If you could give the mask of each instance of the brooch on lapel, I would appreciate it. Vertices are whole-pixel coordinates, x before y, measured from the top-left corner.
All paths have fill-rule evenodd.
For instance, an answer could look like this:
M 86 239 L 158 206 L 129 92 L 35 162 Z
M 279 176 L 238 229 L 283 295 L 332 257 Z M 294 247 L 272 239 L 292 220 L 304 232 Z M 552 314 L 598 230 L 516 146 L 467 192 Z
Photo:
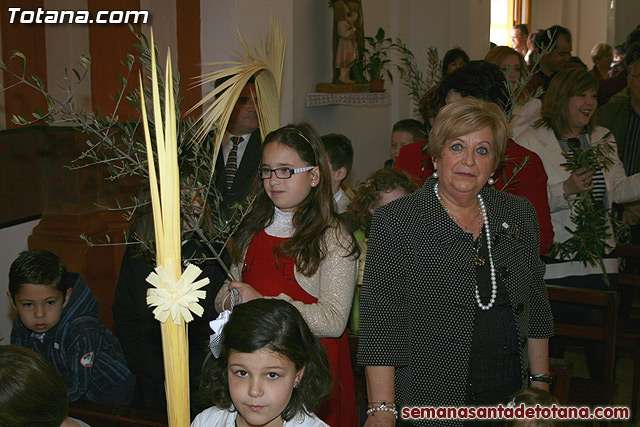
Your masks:
M 521 230 L 519 225 L 517 224 L 510 224 L 506 222 L 501 223 L 502 229 L 499 234 L 503 234 L 510 238 L 520 239 Z

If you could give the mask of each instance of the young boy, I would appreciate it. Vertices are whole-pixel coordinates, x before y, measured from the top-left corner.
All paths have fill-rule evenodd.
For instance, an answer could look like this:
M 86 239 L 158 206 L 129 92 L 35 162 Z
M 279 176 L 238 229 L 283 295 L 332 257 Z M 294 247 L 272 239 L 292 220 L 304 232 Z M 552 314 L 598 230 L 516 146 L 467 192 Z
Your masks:
M 387 160 L 384 165 L 386 167 L 393 167 L 398 157 L 401 148 L 406 145 L 425 139 L 426 135 L 423 125 L 418 120 L 412 119 L 404 119 L 395 123 L 392 129 L 390 152 L 391 159 Z
M 350 139 L 341 134 L 332 133 L 322 136 L 321 138 L 328 155 L 331 166 L 332 190 L 337 213 L 341 214 L 345 212 L 347 207 L 351 202 L 349 198 L 341 187 L 342 183 L 348 176 L 352 168 L 354 153 Z
M 65 383 L 70 402 L 82 399 L 127 406 L 132 400 L 135 378 L 128 368 L 120 345 L 98 316 L 99 302 L 77 273 L 68 272 L 59 257 L 45 250 L 23 251 L 10 267 L 8 296 L 13 307 L 18 313 L 11 331 L 11 344 L 28 348 L 43 356 L 53 364 Z

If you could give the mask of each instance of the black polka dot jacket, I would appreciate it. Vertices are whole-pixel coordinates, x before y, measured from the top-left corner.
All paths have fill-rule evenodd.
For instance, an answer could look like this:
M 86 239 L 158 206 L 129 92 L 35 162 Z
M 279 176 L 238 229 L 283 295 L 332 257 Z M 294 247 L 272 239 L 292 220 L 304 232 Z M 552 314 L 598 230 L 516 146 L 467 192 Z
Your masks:
M 430 178 L 419 191 L 377 209 L 373 219 L 367 253 L 360 303 L 360 332 L 358 364 L 368 366 L 396 366 L 396 402 L 398 406 L 423 406 L 464 405 L 475 308 L 475 290 L 476 276 L 473 262 L 475 251 L 471 237 L 452 221 L 439 203 L 433 190 L 435 179 Z M 545 268 L 539 256 L 539 232 L 536 214 L 531 204 L 523 198 L 485 188 L 481 192 L 487 210 L 495 269 L 509 296 L 518 332 L 523 388 L 527 383 L 527 338 L 546 338 L 553 335 L 553 322 L 546 289 L 543 279 Z

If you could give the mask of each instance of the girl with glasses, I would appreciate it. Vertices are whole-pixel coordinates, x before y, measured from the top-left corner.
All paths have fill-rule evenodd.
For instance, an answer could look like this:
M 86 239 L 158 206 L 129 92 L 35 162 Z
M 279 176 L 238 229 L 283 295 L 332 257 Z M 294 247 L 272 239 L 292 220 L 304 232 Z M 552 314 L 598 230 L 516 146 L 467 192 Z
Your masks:
M 233 265 L 230 272 L 237 281 L 230 281 L 216 296 L 216 308 L 220 311 L 230 308 L 230 289 L 237 289 L 243 303 L 260 298 L 282 299 L 294 305 L 300 312 L 314 334 L 319 337 L 327 353 L 333 379 L 333 394 L 316 412 L 320 419 L 334 427 L 355 425 L 356 413 L 354 383 L 347 338 L 345 330 L 350 311 L 357 271 L 358 248 L 346 225 L 335 211 L 332 198 L 329 161 L 318 134 L 307 124 L 285 126 L 267 135 L 263 147 L 262 161 L 257 174 L 263 185 L 258 185 L 252 209 L 238 229 L 231 248 Z

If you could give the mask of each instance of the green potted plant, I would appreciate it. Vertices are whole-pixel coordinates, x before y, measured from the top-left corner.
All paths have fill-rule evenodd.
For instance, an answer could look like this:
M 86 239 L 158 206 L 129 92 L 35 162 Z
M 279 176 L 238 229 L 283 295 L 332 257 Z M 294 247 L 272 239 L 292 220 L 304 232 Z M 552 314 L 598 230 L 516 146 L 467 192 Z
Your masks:
M 354 74 L 357 82 L 362 83 L 366 81 L 364 74 L 368 75 L 370 82 L 370 92 L 384 92 L 384 78 L 388 78 L 392 83 L 393 79 L 390 69 L 392 61 L 389 58 L 389 52 L 396 47 L 391 38 L 385 37 L 385 31 L 380 27 L 374 37 L 364 37 L 365 44 L 359 48 L 360 54 L 353 67 Z

